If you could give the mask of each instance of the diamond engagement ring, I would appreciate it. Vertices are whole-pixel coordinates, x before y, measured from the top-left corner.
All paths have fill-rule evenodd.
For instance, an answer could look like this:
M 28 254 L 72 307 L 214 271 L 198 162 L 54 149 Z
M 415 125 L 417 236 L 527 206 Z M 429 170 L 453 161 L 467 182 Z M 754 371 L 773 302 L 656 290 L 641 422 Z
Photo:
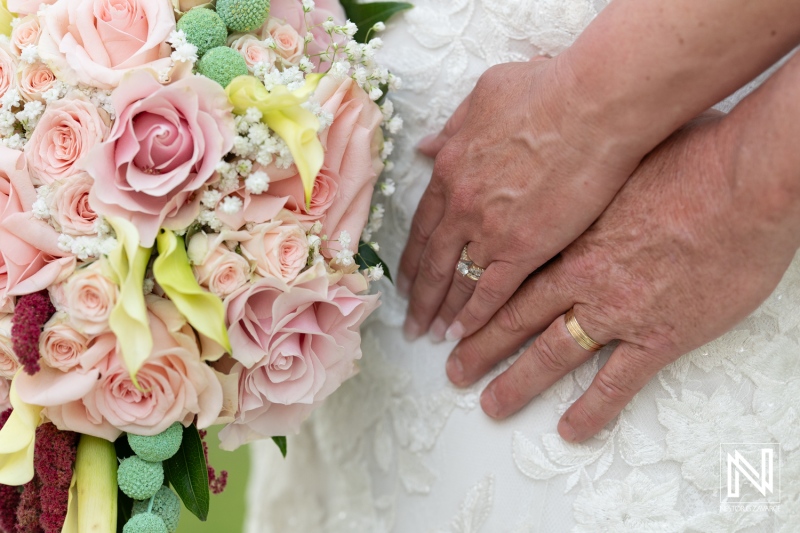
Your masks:
M 484 268 L 477 265 L 469 258 L 468 251 L 468 245 L 465 245 L 462 251 L 460 259 L 456 267 L 456 271 L 462 276 L 477 282 L 485 270 Z

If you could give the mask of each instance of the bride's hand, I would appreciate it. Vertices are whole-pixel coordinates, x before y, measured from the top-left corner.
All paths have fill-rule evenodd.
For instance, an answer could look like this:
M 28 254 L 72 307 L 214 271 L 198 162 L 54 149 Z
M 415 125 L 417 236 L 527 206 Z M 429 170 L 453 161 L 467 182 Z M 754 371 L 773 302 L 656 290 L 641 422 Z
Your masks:
M 680 131 L 647 157 L 596 223 L 558 258 L 531 277 L 484 329 L 460 343 L 446 363 L 450 380 L 463 387 L 476 381 L 500 361 L 511 355 L 531 336 L 545 330 L 511 367 L 489 384 L 481 398 L 483 410 L 495 419 L 508 417 L 569 372 L 594 355 L 577 344 L 565 326 L 565 314 L 571 307 L 584 332 L 597 342 L 621 341 L 586 391 L 564 414 L 557 429 L 568 442 L 588 439 L 605 426 L 660 369 L 683 354 L 723 334 L 753 311 L 773 291 L 800 244 L 797 228 L 800 222 L 796 162 L 767 155 L 763 147 L 780 143 L 774 132 L 781 131 L 791 139 L 793 132 L 769 125 L 760 131 L 733 132 L 726 119 L 705 118 Z M 753 106 L 744 106 L 739 115 L 753 114 Z M 784 175 L 791 179 L 776 185 L 774 177 Z M 770 162 L 755 162 L 760 151 Z
M 482 326 L 503 305 L 530 273 L 552 258 L 586 230 L 610 202 L 647 150 L 628 136 L 624 142 L 613 132 L 597 127 L 589 117 L 594 115 L 590 98 L 571 91 L 579 86 L 557 59 L 498 65 L 481 77 L 470 97 L 462 104 L 442 134 L 422 147 L 430 154 L 437 153 L 433 176 L 413 219 L 409 241 L 401 261 L 398 289 L 411 297 L 405 331 L 409 338 L 416 338 L 430 329 L 435 340 L 455 340 L 468 336 Z M 478 283 L 454 273 L 464 245 L 475 264 L 487 267 Z

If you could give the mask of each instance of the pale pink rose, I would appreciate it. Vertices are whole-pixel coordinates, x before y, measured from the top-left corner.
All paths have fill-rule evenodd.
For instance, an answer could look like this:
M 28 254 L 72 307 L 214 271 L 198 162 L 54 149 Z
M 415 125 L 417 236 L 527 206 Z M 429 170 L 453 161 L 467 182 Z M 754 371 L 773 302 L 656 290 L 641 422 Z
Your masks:
M 38 198 L 25 165 L 23 153 L 0 146 L 0 312 L 9 312 L 13 303 L 13 296 L 37 292 L 68 276 L 75 267 L 75 258 L 66 254 L 58 246 L 59 234 L 47 223 L 34 217 L 31 212 L 32 205 Z
M 231 105 L 221 85 L 203 76 L 191 76 L 163 87 L 147 72 L 138 71 L 130 74 L 112 94 L 112 101 L 118 117 L 107 140 L 93 148 L 86 160 L 86 170 L 95 180 L 90 202 L 98 213 L 126 218 L 138 227 L 142 246 L 151 247 L 162 223 L 171 229 L 182 229 L 194 219 L 200 204 L 190 202 L 191 196 L 215 175 L 216 166 L 233 145 L 235 130 Z
M 0 380 L 5 379 L 12 379 L 20 367 L 19 363 L 13 349 L 13 343 L 11 339 L 11 334 L 13 314 L 5 314 L 0 320 Z
M 304 40 L 292 26 L 288 24 L 284 24 L 273 18 L 268 21 L 266 30 L 274 41 L 276 46 L 275 51 L 285 62 L 291 65 L 297 65 L 303 56 L 305 44 Z
M 50 186 L 50 190 L 45 198 L 52 220 L 58 231 L 73 236 L 85 236 L 97 234 L 95 226 L 98 216 L 89 203 L 89 197 L 94 181 L 87 173 L 80 173 L 64 181 L 56 182 Z
M 19 15 L 26 15 L 38 13 L 39 8 L 42 4 L 51 5 L 58 0 L 8 0 L 7 3 L 8 10 Z
M 342 231 L 347 231 L 354 240 L 360 236 L 368 220 L 374 186 L 383 168 L 380 153 L 383 137 L 381 128 L 382 114 L 378 105 L 351 79 L 338 80 L 328 75 L 320 83 L 313 98 L 334 117 L 333 124 L 319 135 L 326 151 L 323 168 L 317 179 L 310 209 L 305 208 L 300 177 L 296 176 L 271 184 L 268 194 L 287 198 L 286 207 L 296 213 L 301 220 L 320 220 L 330 240 L 335 241 Z
M 124 75 L 132 70 L 144 68 L 154 72 L 171 69 L 172 65 L 170 57 L 172 50 L 166 40 L 175 29 L 176 23 L 171 0 L 59 0 L 41 17 L 42 31 L 38 48 L 39 54 L 61 80 L 71 84 L 81 83 L 98 88 L 112 89 L 118 86 Z
M 240 363 L 235 369 L 241 372 L 239 387 L 239 408 L 236 421 L 221 431 L 222 449 L 233 449 L 253 439 L 297 433 L 300 425 L 317 406 L 358 371 L 354 362 L 361 357 L 360 325 L 378 305 L 378 295 L 356 295 L 343 285 L 331 285 L 322 265 L 301 275 L 293 286 L 289 286 L 274 278 L 263 278 L 235 293 L 226 300 L 227 317 L 233 357 Z
M 108 135 L 109 129 L 107 122 L 108 117 L 85 97 L 79 93 L 74 93 L 66 98 L 48 104 L 24 150 L 29 171 L 35 185 L 50 184 L 58 180 L 62 180 L 74 175 L 81 171 L 78 164 L 86 155 Z
M 57 80 L 53 72 L 44 64 L 40 62 L 28 63 L 22 62 L 16 73 L 17 88 L 25 101 L 29 101 L 36 100 L 43 101 L 42 93 L 46 92 L 54 85 Z
M 37 45 L 41 32 L 40 22 L 37 15 L 30 15 L 21 18 L 12 31 L 11 38 L 11 45 L 14 52 L 19 55 L 26 46 Z
M 0 413 L 9 409 L 12 407 L 10 401 L 9 394 L 10 396 L 10 381 L 0 378 Z
M 39 341 L 39 347 L 40 355 L 51 368 L 67 371 L 79 365 L 81 356 L 88 349 L 89 338 L 72 327 L 69 323 L 69 316 L 63 312 L 58 312 L 46 323 Z
M 0 98 L 11 88 L 14 87 L 18 61 L 11 52 L 9 44 L 0 41 Z
M 289 210 L 308 227 L 316 221 L 324 221 L 325 215 L 336 199 L 339 186 L 338 182 L 339 176 L 323 167 L 320 173 L 315 180 L 310 203 L 306 207 L 304 188 L 299 175 L 270 183 L 269 194 L 278 197 L 286 198 L 285 209 Z
M 193 266 L 193 270 L 198 283 L 222 299 L 234 292 L 249 281 L 251 270 L 250 265 L 246 259 L 231 249 L 226 243 L 230 242 L 234 244 L 250 239 L 250 234 L 245 231 L 234 232 L 230 231 L 226 231 L 216 234 L 206 234 L 200 231 L 191 237 L 187 250 L 188 256 Z
M 308 32 L 308 27 L 312 28 L 313 39 L 308 45 L 308 53 L 313 61 L 318 64 L 319 60 L 316 56 L 328 48 L 331 42 L 331 38 L 321 26 L 331 16 L 337 25 L 343 25 L 346 21 L 346 16 L 339 0 L 315 0 L 315 9 L 307 15 L 303 9 L 302 0 L 273 0 L 271 3 L 270 18 L 258 32 L 263 39 L 269 35 L 268 27 L 271 20 L 276 19 L 289 25 L 304 39 Z M 340 43 L 344 41 L 343 36 L 336 36 L 335 41 Z M 327 64 L 322 64 L 322 71 L 327 70 Z
M 274 51 L 263 41 L 251 34 L 234 34 L 229 37 L 228 42 L 228 46 L 238 52 L 245 60 L 248 67 L 252 69 L 259 63 L 264 63 L 268 65 L 273 65 L 277 57 Z
M 116 304 L 119 293 L 117 285 L 103 275 L 102 259 L 78 270 L 64 281 L 49 288 L 51 298 L 57 310 L 62 311 L 68 315 L 70 323 L 80 332 L 89 335 L 96 335 L 109 331 L 109 321 L 110 314 Z
M 28 403 L 45 407 L 44 413 L 59 429 L 80 432 L 113 441 L 122 431 L 145 435 L 154 435 L 163 431 L 176 421 L 188 426 L 197 416 L 197 427 L 204 428 L 214 423 L 223 407 L 223 391 L 216 374 L 200 357 L 198 338 L 171 301 L 149 295 L 146 300 L 155 349 L 137 374 L 139 389 L 134 385 L 119 353 L 114 335 L 109 333 L 95 338 L 93 342 L 97 345 L 91 367 L 82 364 L 67 373 L 45 366 L 34 376 L 20 375 L 17 386 L 21 398 Z
M 242 254 L 254 265 L 256 273 L 262 276 L 272 276 L 288 283 L 295 279 L 307 264 L 309 253 L 309 245 L 305 231 L 298 221 L 287 211 L 282 211 L 273 221 L 257 225 L 249 231 L 251 238 L 241 243 Z

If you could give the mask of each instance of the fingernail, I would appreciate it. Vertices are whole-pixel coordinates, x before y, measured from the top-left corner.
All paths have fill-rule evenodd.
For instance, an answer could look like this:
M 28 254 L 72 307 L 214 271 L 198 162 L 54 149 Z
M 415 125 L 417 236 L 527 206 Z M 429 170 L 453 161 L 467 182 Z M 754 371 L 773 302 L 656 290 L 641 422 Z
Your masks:
M 451 354 L 446 363 L 446 372 L 451 382 L 458 386 L 464 382 L 464 370 L 462 364 L 455 354 Z
M 438 134 L 431 134 L 421 139 L 423 140 L 420 140 L 416 147 L 421 150 L 424 150 L 425 147 L 437 138 Z
M 578 440 L 577 433 L 573 427 L 566 419 L 562 418 L 558 424 L 557 428 L 559 433 L 566 441 L 574 443 Z
M 412 342 L 419 338 L 421 334 L 421 329 L 418 323 L 412 318 L 408 317 L 405 322 L 403 330 L 404 331 L 404 335 L 407 341 Z
M 495 418 L 499 416 L 499 405 L 492 389 L 488 387 L 481 396 L 481 405 L 484 412 L 491 417 Z
M 465 329 L 461 323 L 457 321 L 452 324 L 447 330 L 445 335 L 445 339 L 449 342 L 460 341 L 465 333 Z
M 441 317 L 437 317 L 433 323 L 430 329 L 429 333 L 431 341 L 438 344 L 442 342 L 445 338 L 447 328 L 447 324 Z
M 407 298 L 409 293 L 410 287 L 410 280 L 404 275 L 400 274 L 397 281 L 396 290 L 403 298 Z

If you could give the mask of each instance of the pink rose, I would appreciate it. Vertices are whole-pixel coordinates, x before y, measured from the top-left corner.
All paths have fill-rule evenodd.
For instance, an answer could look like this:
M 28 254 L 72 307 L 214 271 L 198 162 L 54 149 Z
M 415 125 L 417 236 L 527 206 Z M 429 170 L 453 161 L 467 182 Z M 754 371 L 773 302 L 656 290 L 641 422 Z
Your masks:
M 308 207 L 306 206 L 304 189 L 299 174 L 290 178 L 270 183 L 269 194 L 278 197 L 286 197 L 285 208 L 293 213 L 297 218 L 308 226 L 319 220 L 323 222 L 326 213 L 336 199 L 339 187 L 338 182 L 339 176 L 323 168 L 315 180 L 310 203 Z
M 256 64 L 263 63 L 270 65 L 274 64 L 276 57 L 275 52 L 263 41 L 251 34 L 246 34 L 242 35 L 234 34 L 229 37 L 228 42 L 228 46 L 238 52 L 244 58 L 247 65 L 250 69 L 254 68 Z
M 170 301 L 151 295 L 146 298 L 154 343 L 154 348 L 149 358 L 136 375 L 140 388 L 134 385 L 117 349 L 114 334 L 106 334 L 96 337 L 87 353 L 94 352 L 91 368 L 83 362 L 68 373 L 45 366 L 34 376 L 20 375 L 17 386 L 21 397 L 26 402 L 45 407 L 45 414 L 59 429 L 76 431 L 113 441 L 122 431 L 151 436 L 160 433 L 176 421 L 188 426 L 197 417 L 198 428 L 204 428 L 214 423 L 223 407 L 223 391 L 215 372 L 201 359 L 198 337 Z
M 250 265 L 246 259 L 229 248 L 226 242 L 237 243 L 251 238 L 248 232 L 242 231 L 236 232 L 227 231 L 217 234 L 206 234 L 202 232 L 198 232 L 190 239 L 187 251 L 198 283 L 222 299 L 234 292 L 249 281 L 251 270 Z
M 239 408 L 236 421 L 221 431 L 222 449 L 233 449 L 251 440 L 297 432 L 300 424 L 316 407 L 345 381 L 356 373 L 355 363 L 361 356 L 359 326 L 378 305 L 378 295 L 358 296 L 344 286 L 330 284 L 322 264 L 301 276 L 292 287 L 274 278 L 263 278 L 237 292 L 226 300 L 232 355 L 240 364 L 235 368 L 241 372 L 239 384 Z
M 37 62 L 31 64 L 23 62 L 17 71 L 16 76 L 17 88 L 25 101 L 29 101 L 36 100 L 43 101 L 42 94 L 51 88 L 57 80 L 53 72 L 43 63 Z
M 9 11 L 22 15 L 34 14 L 38 12 L 39 8 L 42 4 L 51 5 L 58 0 L 8 0 L 7 5 Z
M 273 18 L 268 21 L 266 30 L 274 41 L 276 46 L 275 50 L 280 57 L 288 64 L 293 65 L 297 65 L 303 56 L 305 41 L 291 25 L 284 24 Z
M 0 145 L 0 312 L 9 312 L 13 303 L 13 296 L 37 292 L 66 277 L 74 268 L 75 258 L 65 254 L 58 246 L 58 233 L 47 223 L 34 217 L 31 213 L 32 205 L 38 198 L 27 171 L 23 154 Z
M 80 172 L 78 164 L 84 156 L 107 136 L 109 129 L 103 112 L 78 93 L 73 93 L 74 97 L 68 97 L 48 104 L 24 150 L 29 171 L 35 185 L 48 184 L 70 177 Z
M 254 264 L 256 273 L 262 276 L 272 276 L 288 283 L 295 279 L 301 271 L 307 264 L 309 253 L 309 246 L 306 234 L 299 222 L 288 211 L 283 211 L 271 222 L 256 225 L 249 231 L 251 238 L 241 243 L 242 254 Z
M 320 83 L 314 96 L 324 110 L 332 114 L 334 118 L 332 125 L 319 135 L 326 150 L 323 169 L 315 184 L 315 193 L 319 197 L 310 210 L 306 210 L 303 204 L 302 185 L 298 176 L 269 185 L 269 195 L 288 196 L 286 208 L 303 213 L 311 219 L 317 218 L 323 222 L 324 230 L 332 242 L 336 240 L 342 231 L 347 231 L 353 239 L 357 239 L 361 234 L 368 220 L 375 183 L 383 168 L 380 151 L 383 140 L 381 127 L 382 114 L 378 105 L 351 79 L 338 80 L 327 75 Z
M 38 41 L 41 34 L 41 26 L 37 15 L 29 15 L 20 19 L 12 31 L 11 36 L 11 43 L 13 51 L 19 56 L 25 47 L 38 44 Z
M 49 288 L 51 298 L 57 310 L 62 311 L 69 317 L 69 321 L 78 331 L 88 335 L 96 335 L 109 331 L 109 326 L 108 322 L 110 314 L 116 304 L 118 296 L 118 287 L 113 282 L 103 275 L 101 260 L 78 270 L 65 281 Z
M 312 61 L 317 62 L 320 60 L 316 56 L 327 49 L 332 39 L 322 27 L 322 23 L 332 17 L 336 24 L 343 25 L 347 18 L 339 0 L 315 0 L 315 8 L 307 16 L 303 9 L 302 0 L 273 0 L 271 3 L 270 20 L 258 31 L 263 39 L 270 34 L 268 29 L 271 19 L 281 20 L 290 25 L 304 40 L 308 32 L 307 27 L 312 27 L 313 40 L 308 44 L 307 54 L 312 56 Z M 341 42 L 343 39 L 337 37 L 337 41 Z M 323 71 L 328 69 L 322 67 Z
M 12 319 L 13 314 L 5 314 L 0 320 L 0 380 L 13 378 L 20 366 L 13 349 L 13 343 L 11 339 Z
M 69 325 L 69 316 L 63 312 L 58 312 L 46 324 L 40 337 L 39 348 L 41 356 L 49 367 L 65 371 L 80 365 L 80 358 L 88 348 L 89 339 Z
M 8 90 L 14 86 L 15 80 L 15 75 L 17 68 L 17 60 L 10 51 L 8 44 L 0 41 L 0 97 L 2 97 Z
M 220 85 L 203 76 L 191 76 L 166 86 L 161 85 L 149 74 L 141 71 L 130 74 L 112 94 L 112 101 L 117 114 L 117 119 L 107 140 L 93 148 L 86 161 L 86 170 L 95 180 L 91 198 L 92 205 L 99 213 L 127 218 L 138 227 L 142 246 L 151 247 L 160 226 L 166 221 L 170 229 L 182 229 L 195 218 L 198 203 L 190 204 L 190 197 L 215 175 L 216 166 L 233 145 L 235 130 L 231 107 L 226 94 Z
M 53 221 L 58 231 L 74 236 L 85 236 L 97 234 L 95 226 L 98 216 L 89 203 L 89 196 L 94 180 L 84 172 L 62 182 L 55 182 L 51 187 L 45 199 Z
M 177 25 L 170 0 L 60 0 L 47 10 L 41 21 L 42 29 L 38 50 L 41 57 L 64 82 L 76 85 L 80 83 L 104 89 L 112 89 L 118 86 L 126 73 L 134 69 L 146 68 L 153 72 L 158 72 L 172 68 L 171 47 L 166 41 Z

